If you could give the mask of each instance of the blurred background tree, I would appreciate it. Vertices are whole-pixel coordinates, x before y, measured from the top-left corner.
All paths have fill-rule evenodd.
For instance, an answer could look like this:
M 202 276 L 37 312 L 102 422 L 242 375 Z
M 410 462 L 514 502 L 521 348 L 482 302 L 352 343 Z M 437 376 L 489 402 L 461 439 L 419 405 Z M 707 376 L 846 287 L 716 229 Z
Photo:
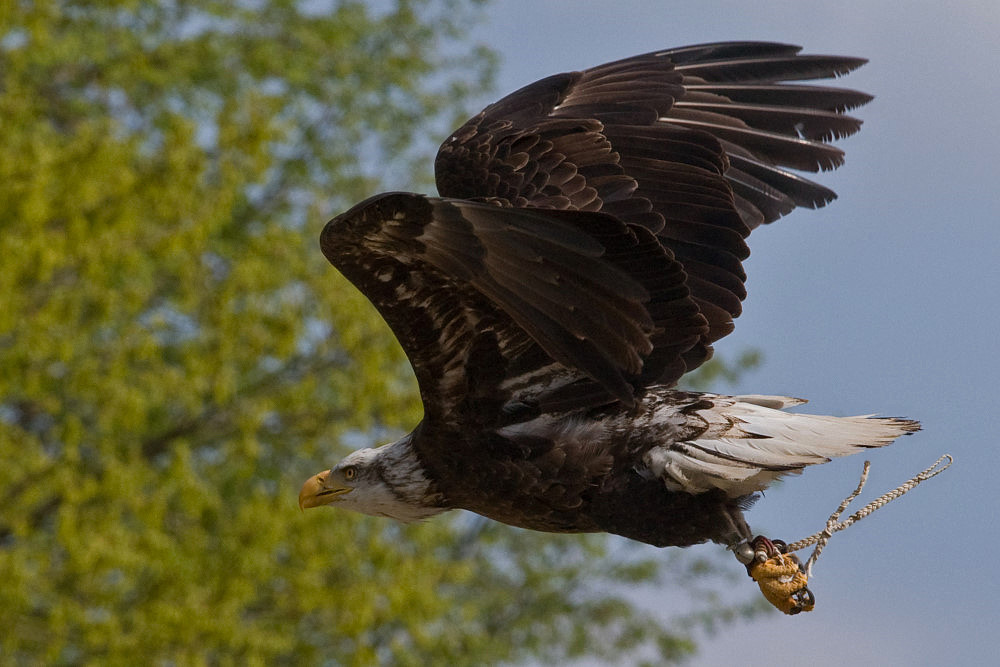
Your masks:
M 363 2 L 129 0 L 13 2 L 0 13 L 0 561 L 0 661 L 8 663 L 190 664 L 471 664 L 592 657 L 677 659 L 693 650 L 692 630 L 757 608 L 723 601 L 716 590 L 740 572 L 682 552 L 647 549 L 604 537 L 537 535 L 462 515 L 407 527 L 345 513 L 299 513 L 294 502 L 301 481 L 348 450 L 410 429 L 421 417 L 415 381 L 391 334 L 362 296 L 325 263 L 315 241 L 322 223 L 336 212 L 390 184 L 428 191 L 434 145 L 490 87 L 495 57 L 463 37 L 478 4 L 446 0 L 399 0 L 374 10 Z M 629 602 L 629 586 L 676 588 L 684 608 L 651 614 Z

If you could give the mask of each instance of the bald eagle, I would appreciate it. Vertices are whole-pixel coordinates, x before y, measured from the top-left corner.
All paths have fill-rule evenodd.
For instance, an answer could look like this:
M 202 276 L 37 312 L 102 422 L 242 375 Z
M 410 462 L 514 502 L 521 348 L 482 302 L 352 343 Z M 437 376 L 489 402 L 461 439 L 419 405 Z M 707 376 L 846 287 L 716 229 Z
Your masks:
M 397 192 L 376 195 L 331 220 L 321 232 L 321 249 L 331 263 L 370 299 L 398 338 L 416 373 L 425 415 L 412 432 L 394 443 L 357 451 L 304 483 L 299 499 L 301 508 L 329 505 L 410 522 L 453 509 L 465 509 L 507 524 L 549 532 L 606 532 L 658 546 L 686 546 L 711 540 L 734 548 L 752 537 L 742 512 L 774 479 L 835 458 L 886 444 L 919 426 L 906 419 L 816 416 L 783 411 L 805 401 L 779 396 L 729 396 L 676 390 L 678 379 L 710 358 L 713 343 L 730 332 L 745 296 L 743 262 L 750 231 L 799 207 L 816 208 L 834 200 L 835 193 L 795 172 L 836 169 L 844 153 L 827 142 L 855 133 L 862 122 L 844 113 L 872 99 L 859 91 L 797 82 L 843 75 L 866 62 L 858 58 L 799 54 L 800 46 L 734 41 L 663 50 L 539 80 L 489 106 L 444 140 L 434 164 L 439 197 Z

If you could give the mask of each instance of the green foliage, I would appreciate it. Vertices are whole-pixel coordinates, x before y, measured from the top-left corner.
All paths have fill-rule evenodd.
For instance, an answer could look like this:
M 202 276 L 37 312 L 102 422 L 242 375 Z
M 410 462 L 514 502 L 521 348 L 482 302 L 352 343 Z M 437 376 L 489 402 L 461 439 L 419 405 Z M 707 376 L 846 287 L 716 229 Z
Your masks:
M 739 354 L 734 361 L 727 361 L 715 356 L 695 371 L 685 376 L 682 380 L 682 386 L 693 390 L 704 391 L 719 391 L 721 384 L 735 385 L 744 372 L 758 367 L 762 360 L 762 355 L 759 350 L 749 349 Z
M 467 664 L 596 655 L 618 658 L 638 649 L 673 659 L 691 651 L 690 623 L 734 611 L 698 589 L 692 595 L 707 602 L 668 629 L 622 597 L 625 590 L 667 577 L 648 554 L 667 564 L 679 594 L 710 583 L 715 567 L 676 553 L 645 551 L 597 536 L 573 537 L 532 534 L 462 516 L 403 527 L 346 513 L 298 512 L 295 502 L 300 482 L 360 442 L 413 427 L 421 415 L 411 371 L 390 333 L 365 300 L 325 263 L 315 241 L 324 219 L 380 188 L 388 160 L 401 175 L 423 160 L 412 189 L 429 181 L 427 132 L 442 134 L 466 99 L 489 87 L 493 56 L 464 42 L 461 30 L 476 14 L 462 2 L 442 0 L 401 0 L 376 13 L 363 2 L 38 0 L 13 4 L 0 13 L 0 527 L 0 662 L 67 664 Z

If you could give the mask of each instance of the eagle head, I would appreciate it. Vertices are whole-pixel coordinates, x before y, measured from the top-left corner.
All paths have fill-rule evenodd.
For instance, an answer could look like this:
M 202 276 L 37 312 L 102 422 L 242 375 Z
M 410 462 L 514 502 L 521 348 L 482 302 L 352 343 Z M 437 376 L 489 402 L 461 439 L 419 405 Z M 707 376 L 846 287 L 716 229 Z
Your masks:
M 432 485 L 424 473 L 411 447 L 411 435 L 396 442 L 377 448 L 360 449 L 350 454 L 331 469 L 314 475 L 305 482 L 299 494 L 299 507 L 303 509 L 325 505 L 332 505 L 375 516 L 383 516 L 407 522 L 423 519 L 446 510 L 441 495 L 432 492 Z

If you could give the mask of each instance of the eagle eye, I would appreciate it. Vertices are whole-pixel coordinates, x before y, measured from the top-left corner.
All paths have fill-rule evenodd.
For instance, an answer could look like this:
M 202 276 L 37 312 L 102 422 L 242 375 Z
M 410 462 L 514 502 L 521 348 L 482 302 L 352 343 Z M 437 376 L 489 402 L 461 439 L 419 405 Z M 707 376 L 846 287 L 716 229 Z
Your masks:
M 346 480 L 350 481 L 354 480 L 357 475 L 357 469 L 353 466 L 346 466 L 342 471 L 343 476 Z

